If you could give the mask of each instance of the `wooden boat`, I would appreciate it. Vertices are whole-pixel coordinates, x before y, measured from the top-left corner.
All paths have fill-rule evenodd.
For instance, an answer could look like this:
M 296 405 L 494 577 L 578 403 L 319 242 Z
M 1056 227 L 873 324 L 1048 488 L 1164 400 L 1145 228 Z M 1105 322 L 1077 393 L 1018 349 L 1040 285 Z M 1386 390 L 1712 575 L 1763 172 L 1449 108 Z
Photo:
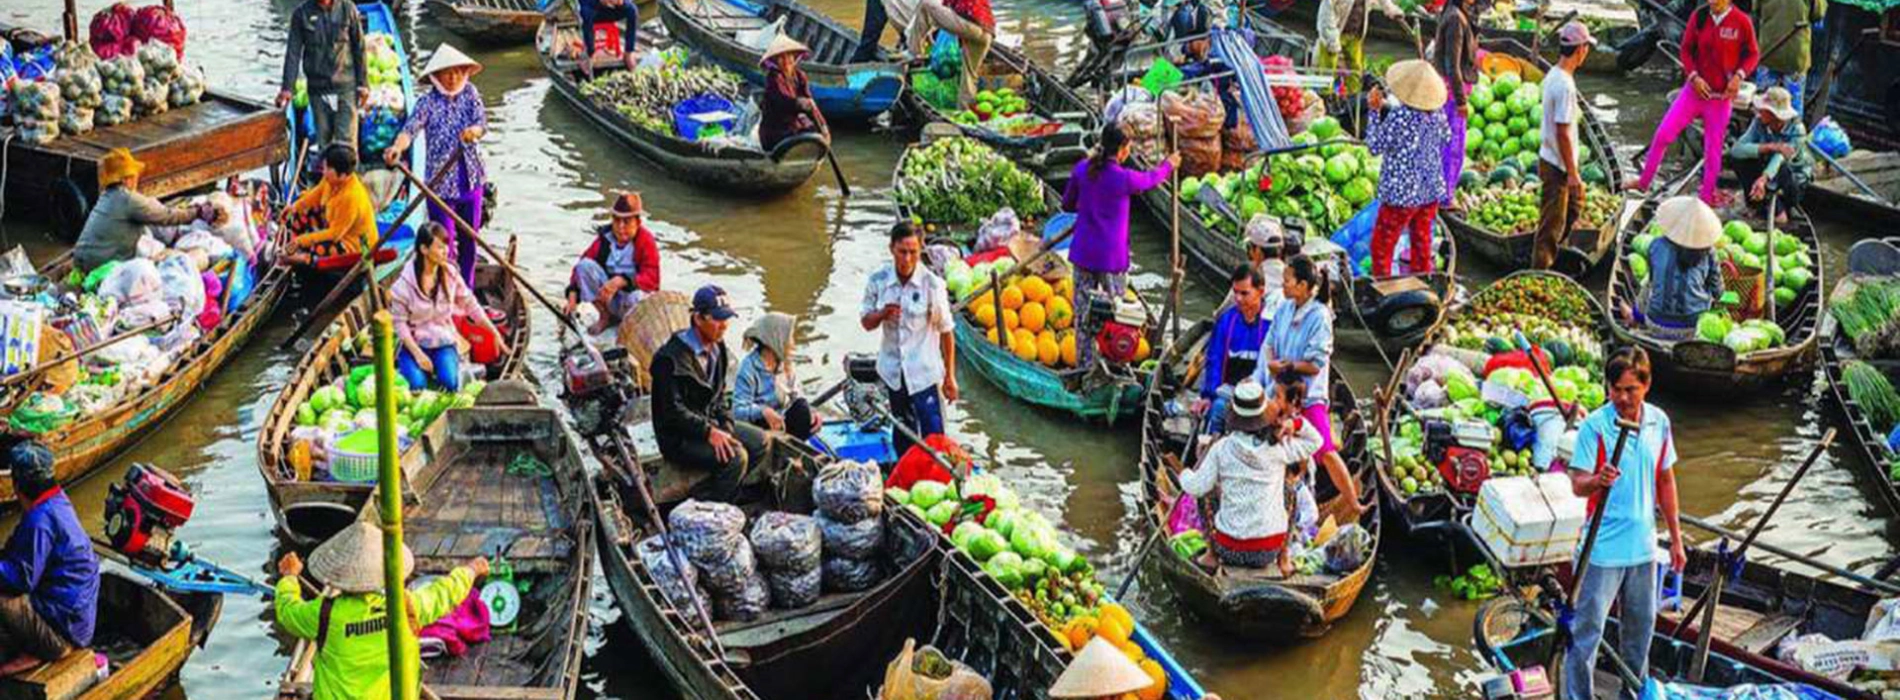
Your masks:
M 852 62 L 858 43 L 858 31 L 844 25 L 811 6 L 788 0 L 760 5 L 748 0 L 661 0 L 659 14 L 669 33 L 679 42 L 694 49 L 698 55 L 739 74 L 755 87 L 764 88 L 763 50 L 743 43 L 738 35 L 762 30 L 776 22 L 783 22 L 782 32 L 810 48 L 811 55 L 800 64 L 810 80 L 811 90 L 821 113 L 833 121 L 867 121 L 894 107 L 904 86 L 902 64 L 881 48 L 876 61 Z
M 958 123 L 952 118 L 957 110 L 944 109 L 930 103 L 914 87 L 915 73 L 907 74 L 903 105 L 911 122 L 919 127 L 932 122 L 949 123 L 964 134 L 984 142 L 1046 181 L 1062 182 L 1067 179 L 1075 163 L 1085 157 L 1100 128 L 1096 111 L 1062 80 L 1042 68 L 1015 49 L 999 44 L 993 44 L 979 75 L 979 89 L 1010 88 L 1027 101 L 1031 113 L 1055 123 L 1025 134 L 1004 133 L 983 125 Z
M 1830 314 L 1823 313 L 1820 320 L 1819 337 L 1820 362 L 1831 402 L 1840 412 L 1856 458 L 1848 461 L 1862 471 L 1869 486 L 1890 513 L 1900 513 L 1900 486 L 1890 473 L 1891 466 L 1897 462 L 1894 452 L 1888 448 L 1887 437 L 1895 426 L 1874 426 L 1866 410 L 1849 394 L 1844 377 L 1846 363 L 1854 361 L 1865 361 L 1892 381 L 1900 378 L 1900 362 L 1862 357 L 1848 337 L 1841 331 L 1839 322 Z M 1838 282 L 1829 297 L 1829 306 L 1850 297 L 1858 285 L 1867 280 L 1883 278 L 1900 271 L 1889 271 L 1876 277 L 1868 271 L 1854 270 L 1850 253 L 1850 269 L 1846 277 Z M 1900 239 L 1887 238 L 1878 240 L 1900 244 Z
M 282 537 L 298 547 L 311 547 L 353 521 L 374 489 L 375 484 L 328 481 L 299 481 L 289 458 L 293 445 L 292 431 L 297 427 L 297 412 L 316 389 L 344 380 L 354 366 L 370 362 L 355 351 L 355 337 L 369 328 L 375 309 L 372 298 L 364 293 L 343 310 L 299 361 L 294 376 L 273 402 L 258 437 L 258 463 Z M 490 379 L 516 377 L 524 373 L 527 346 L 531 338 L 525 295 L 504 268 L 485 262 L 477 267 L 475 292 L 485 308 L 502 310 L 509 354 L 486 368 Z M 439 446 L 429 445 L 426 435 L 411 443 L 400 458 L 405 472 L 413 475 L 431 459 Z
M 1392 521 L 1400 526 L 1404 534 L 1444 544 L 1460 555 L 1471 553 L 1471 540 L 1462 529 L 1474 506 L 1475 495 L 1441 489 L 1407 494 L 1390 472 L 1396 456 L 1390 448 L 1402 416 L 1408 415 L 1408 408 L 1397 400 L 1398 383 L 1424 355 L 1440 344 L 1449 344 L 1450 325 L 1459 320 L 1474 317 L 1473 302 L 1485 294 L 1481 289 L 1473 298 L 1450 309 L 1442 322 L 1429 333 L 1417 347 L 1417 351 L 1402 358 L 1391 375 L 1391 382 L 1378 396 L 1372 428 L 1375 446 L 1371 451 L 1385 512 Z M 1607 315 L 1589 292 L 1568 277 L 1553 272 L 1526 270 L 1514 273 L 1493 284 L 1502 284 L 1512 280 L 1543 279 L 1557 281 L 1571 290 L 1574 295 L 1588 299 L 1595 320 L 1590 330 L 1607 347 L 1612 336 Z
M 1334 429 L 1342 458 L 1355 475 L 1357 490 L 1373 504 L 1356 520 L 1348 521 L 1344 513 L 1353 505 L 1316 462 L 1311 468 L 1321 518 L 1337 517 L 1342 525 L 1356 524 L 1371 534 L 1372 546 L 1362 566 L 1346 574 L 1280 574 L 1276 568 L 1255 571 L 1224 568 L 1216 574 L 1163 548 L 1157 559 L 1162 572 L 1186 606 L 1231 634 L 1250 640 L 1284 642 L 1320 637 L 1349 612 L 1365 586 L 1376 561 L 1382 525 L 1377 501 L 1370 493 L 1373 467 L 1367 451 L 1367 433 L 1352 387 L 1335 373 L 1331 391 Z M 1196 463 L 1196 440 L 1203 430 L 1199 422 L 1187 416 L 1170 416 L 1169 403 L 1191 403 L 1198 395 L 1201 360 L 1213 324 L 1203 320 L 1172 343 L 1156 369 L 1144 399 L 1141 464 L 1143 521 L 1159 534 L 1168 532 L 1170 512 L 1180 491 L 1176 466 Z
M 692 184 L 727 192 L 770 193 L 793 189 L 805 183 L 824 161 L 829 146 L 820 134 L 804 134 L 788 138 L 770 152 L 754 147 L 711 147 L 647 129 L 622 116 L 611 106 L 602 104 L 582 94 L 579 64 L 568 52 L 580 42 L 577 23 L 551 21 L 543 24 L 535 41 L 540 60 L 555 89 L 577 111 L 632 152 L 668 172 L 672 177 Z M 619 62 L 596 62 L 596 76 L 625 69 Z
M 1088 52 L 1068 76 L 1067 83 L 1073 87 L 1087 86 L 1099 92 L 1109 92 L 1128 84 L 1130 80 L 1143 74 L 1164 51 L 1173 51 L 1190 39 L 1168 37 L 1166 24 L 1148 21 L 1137 31 L 1129 31 L 1111 41 L 1092 43 Z M 1312 53 L 1312 40 L 1257 13 L 1249 13 L 1247 29 L 1253 32 L 1253 48 L 1257 57 L 1285 56 L 1302 65 Z
M 1620 74 L 1641 66 L 1655 52 L 1653 47 L 1647 51 L 1624 51 L 1624 44 L 1636 37 L 1641 28 L 1633 23 L 1620 23 L 1606 27 L 1592 27 L 1592 33 L 1599 41 L 1580 69 L 1583 73 Z M 1430 46 L 1436 32 L 1436 14 L 1417 16 L 1417 39 L 1410 28 L 1375 11 L 1370 13 L 1367 38 L 1407 45 Z M 1532 32 L 1477 23 L 1480 42 L 1509 41 L 1527 47 L 1540 45 L 1540 57 L 1553 61 L 1558 55 L 1554 34 L 1560 14 L 1552 12 L 1544 15 L 1546 19 L 1544 41 L 1537 43 Z M 1317 23 L 1317 4 L 1298 2 L 1254 4 L 1252 11 L 1257 15 L 1310 31 Z
M 539 406 L 535 392 L 518 379 L 486 393 L 476 407 L 452 410 L 430 430 L 437 452 L 413 477 L 416 506 L 406 506 L 402 517 L 405 542 L 415 554 L 417 576 L 443 575 L 473 556 L 491 556 L 493 568 L 485 586 L 510 579 L 521 595 L 513 625 L 495 629 L 491 641 L 469 645 L 466 655 L 431 659 L 423 666 L 422 683 L 443 700 L 568 699 L 575 697 L 587 631 L 594 559 L 594 505 L 581 451 L 555 410 Z M 278 699 L 308 698 L 317 648 L 313 641 L 298 640 L 278 690 Z M 374 523 L 382 518 L 373 500 L 360 516 Z
M 145 167 L 139 183 L 142 193 L 161 199 L 285 161 L 290 152 L 284 118 L 269 105 L 213 88 L 206 91 L 199 103 L 113 126 L 100 126 L 85 134 L 64 136 L 42 146 L 13 138 L 0 154 L 0 166 L 11 175 L 0 181 L 8 211 L 43 217 L 67 240 L 76 240 L 98 196 L 97 176 L 100 161 L 113 148 L 128 148 Z M 0 20 L 0 35 L 12 36 L 25 30 Z
M 58 697 L 76 700 L 133 700 L 155 696 L 172 684 L 195 648 L 200 647 L 221 612 L 222 594 L 169 594 L 119 571 L 101 570 L 95 633 L 92 646 L 72 652 L 45 665 L 0 680 L 0 697 Z M 109 662 L 109 674 L 99 679 L 95 653 L 104 654 Z
M 60 427 L 36 437 L 56 454 L 55 473 L 60 482 L 68 484 L 80 481 L 125 450 L 140 442 L 175 412 L 245 345 L 254 332 L 269 318 L 290 284 L 287 270 L 264 261 L 249 296 L 235 309 L 223 316 L 218 325 L 178 351 L 176 360 L 159 378 L 102 409 L 85 413 Z M 47 265 L 41 275 L 50 280 L 67 278 L 73 262 L 64 254 Z M 12 510 L 20 507 L 11 480 L 0 480 L 0 510 Z M 0 415 L 10 415 L 21 396 L 12 396 L 0 408 Z
M 1825 271 L 1821 245 L 1806 212 L 1798 209 L 1790 212 L 1788 228 L 1778 235 L 1794 236 L 1807 244 L 1816 256 L 1814 281 L 1789 304 L 1777 305 L 1775 319 L 1786 331 L 1786 344 L 1740 355 L 1722 344 L 1698 339 L 1671 341 L 1656 338 L 1633 324 L 1623 310 L 1635 308 L 1644 285 L 1636 280 L 1627 263 L 1628 240 L 1642 233 L 1648 226 L 1661 198 L 1654 198 L 1640 203 L 1634 216 L 1624 226 L 1617 245 L 1618 254 L 1612 266 L 1605 296 L 1611 311 L 1611 328 L 1619 343 L 1640 346 L 1647 351 L 1662 386 L 1686 395 L 1703 396 L 1754 392 L 1793 373 L 1805 377 L 1817 354 Z M 1676 187 L 1686 185 L 1685 178 Z
M 1805 192 L 1806 208 L 1810 213 L 1866 226 L 1889 230 L 1900 226 L 1900 153 L 1856 150 L 1837 161 L 1881 196 L 1877 198 L 1869 196 L 1850 181 L 1847 175 L 1832 167 L 1824 166 L 1817 168 L 1816 177 Z

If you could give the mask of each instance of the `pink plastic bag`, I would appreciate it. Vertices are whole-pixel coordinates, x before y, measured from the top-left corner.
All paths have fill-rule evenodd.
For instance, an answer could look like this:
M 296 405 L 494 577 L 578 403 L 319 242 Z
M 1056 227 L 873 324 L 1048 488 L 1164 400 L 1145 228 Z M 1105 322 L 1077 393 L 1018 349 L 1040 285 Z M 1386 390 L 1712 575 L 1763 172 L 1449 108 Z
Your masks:
M 1189 530 L 1208 532 L 1204 526 L 1197 501 L 1191 494 L 1183 493 L 1178 496 L 1170 510 L 1168 521 L 1169 535 L 1173 536 Z
M 89 23 L 89 43 L 95 54 L 102 60 L 109 60 L 120 56 L 134 53 L 139 43 L 132 36 L 134 11 L 124 3 L 116 3 L 95 14 Z
M 183 60 L 186 38 L 186 26 L 173 12 L 162 5 L 150 5 L 138 9 L 133 18 L 131 29 L 131 36 L 138 41 L 157 41 L 173 47 L 179 58 Z
M 490 611 L 477 590 L 471 591 L 468 597 L 454 611 L 421 629 L 418 634 L 419 638 L 440 640 L 446 648 L 449 655 L 458 657 L 466 653 L 469 644 L 486 642 L 491 638 L 490 623 Z

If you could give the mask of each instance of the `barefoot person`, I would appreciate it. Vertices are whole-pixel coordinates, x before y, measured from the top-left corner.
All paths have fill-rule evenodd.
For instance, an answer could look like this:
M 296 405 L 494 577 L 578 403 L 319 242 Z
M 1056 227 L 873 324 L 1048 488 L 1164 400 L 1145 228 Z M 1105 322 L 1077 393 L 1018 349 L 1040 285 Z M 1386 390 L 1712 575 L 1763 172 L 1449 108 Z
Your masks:
M 374 247 L 378 238 L 375 207 L 366 188 L 357 174 L 357 150 L 353 145 L 334 144 L 324 149 L 322 157 L 322 180 L 286 208 L 284 215 L 293 234 L 291 252 L 283 257 L 286 263 L 301 265 L 315 264 L 323 268 L 346 267 L 355 263 L 358 257 Z
M 594 58 L 600 52 L 596 40 L 596 25 L 603 21 L 611 24 L 616 21 L 621 22 L 622 49 L 621 54 L 626 69 L 631 70 L 637 65 L 637 33 L 640 21 L 636 0 L 577 0 L 583 40 L 585 44 L 583 51 L 589 59 L 582 61 L 583 73 L 592 79 Z
M 574 266 L 566 292 L 565 314 L 571 317 L 575 308 L 583 301 L 593 304 L 598 312 L 597 320 L 587 331 L 595 336 L 614 326 L 647 295 L 659 290 L 661 273 L 659 252 L 651 231 L 644 226 L 645 211 L 640 193 L 624 193 L 618 197 L 612 209 L 612 223 L 597 230 L 595 239 Z
M 1357 483 L 1343 461 L 1333 440 L 1330 413 L 1330 376 L 1334 343 L 1329 276 L 1312 258 L 1302 254 L 1287 260 L 1283 282 L 1284 299 L 1272 316 L 1266 342 L 1262 345 L 1253 379 L 1267 387 L 1286 377 L 1300 376 L 1306 384 L 1301 415 L 1318 429 L 1323 442 L 1317 456 L 1352 508 L 1344 520 L 1355 520 L 1361 511 Z
M 358 110 L 367 101 L 369 90 L 364 54 L 363 18 L 355 3 L 335 0 L 305 0 L 292 11 L 286 34 L 287 43 L 276 106 L 281 109 L 292 102 L 297 81 L 303 79 L 315 130 L 313 141 L 320 149 L 338 143 L 354 148 L 358 140 Z
M 422 134 L 427 146 L 427 181 L 435 181 L 457 151 L 462 153 L 453 171 L 442 176 L 435 192 L 477 233 L 484 227 L 484 190 L 487 176 L 477 143 L 487 132 L 486 109 L 479 90 L 469 82 L 483 67 L 450 44 L 439 45 L 422 74 L 434 87 L 418 98 L 401 132 L 382 156 L 387 164 L 397 165 L 418 133 Z M 447 233 L 464 283 L 473 288 L 477 245 L 472 235 L 463 235 L 449 212 L 432 201 L 429 206 L 429 220 L 440 224 Z
M 93 641 L 99 584 L 99 563 L 71 502 L 55 479 L 55 455 L 36 439 L 17 442 L 0 457 L 10 473 L 23 514 L 0 554 L 0 659 L 0 676 L 20 671 L 58 659 L 76 648 L 88 647 Z
M 1802 204 L 1806 188 L 1813 180 L 1813 161 L 1806 146 L 1807 134 L 1790 91 L 1778 86 L 1769 88 L 1758 95 L 1754 103 L 1757 118 L 1726 152 L 1726 160 L 1744 186 L 1748 201 L 1766 208 L 1771 191 L 1778 196 L 1776 222 L 1786 222 L 1786 211 Z

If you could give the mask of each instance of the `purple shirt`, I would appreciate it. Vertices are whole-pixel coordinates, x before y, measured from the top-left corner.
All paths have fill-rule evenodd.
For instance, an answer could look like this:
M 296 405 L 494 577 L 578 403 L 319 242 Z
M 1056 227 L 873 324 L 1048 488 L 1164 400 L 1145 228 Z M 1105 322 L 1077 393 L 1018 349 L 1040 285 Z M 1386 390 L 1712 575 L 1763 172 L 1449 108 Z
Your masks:
M 413 139 L 420 130 L 426 143 L 426 173 L 430 180 L 445 165 L 460 141 L 461 132 L 470 127 L 486 127 L 486 111 L 478 90 L 471 82 L 456 95 L 448 96 L 433 88 L 426 91 L 415 103 L 403 131 Z M 481 190 L 485 180 L 485 172 L 478 148 L 470 145 L 456 173 L 444 178 L 438 192 L 445 200 L 456 200 Z
M 1064 193 L 1063 210 L 1077 213 L 1068 259 L 1076 266 L 1089 272 L 1120 273 L 1129 269 L 1129 210 L 1131 198 L 1157 186 L 1167 179 L 1173 171 L 1172 165 L 1166 162 L 1149 171 L 1130 170 L 1113 163 L 1106 165 L 1096 177 L 1089 176 L 1091 159 L 1084 159 L 1076 163 Z

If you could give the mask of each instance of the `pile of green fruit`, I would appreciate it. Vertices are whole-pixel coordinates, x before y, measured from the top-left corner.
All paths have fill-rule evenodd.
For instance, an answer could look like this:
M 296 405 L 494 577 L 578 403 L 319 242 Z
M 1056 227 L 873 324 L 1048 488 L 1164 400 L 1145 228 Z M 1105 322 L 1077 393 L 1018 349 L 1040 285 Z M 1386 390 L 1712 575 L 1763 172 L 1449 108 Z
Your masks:
M 1748 270 L 1764 270 L 1772 256 L 1774 267 L 1774 302 L 1779 309 L 1794 303 L 1800 293 L 1814 281 L 1815 273 L 1814 250 L 1808 242 L 1795 235 L 1776 231 L 1771 245 L 1768 232 L 1756 231 L 1743 221 L 1729 221 L 1723 225 L 1723 235 L 1717 239 L 1715 254 L 1718 260 L 1732 262 L 1736 267 Z M 1639 284 L 1647 281 L 1649 272 L 1647 255 L 1652 242 L 1667 235 L 1658 224 L 1652 223 L 1643 233 L 1631 238 L 1624 252 L 1627 265 Z
M 953 545 L 981 565 L 983 571 L 1026 605 L 1053 631 L 1060 631 L 1074 617 L 1093 615 L 1105 596 L 1103 586 L 1094 578 L 1092 565 L 1071 548 L 1059 542 L 1054 527 L 1043 515 L 1022 507 L 1017 495 L 992 474 L 976 474 L 963 481 L 960 495 L 957 486 L 931 481 L 918 481 L 909 489 L 888 489 L 887 497 L 941 530 L 946 530 Z M 984 515 L 980 496 L 988 498 L 995 506 Z
M 1375 197 L 1381 162 L 1362 144 L 1342 142 L 1319 144 L 1345 135 L 1336 118 L 1322 117 L 1291 139 L 1294 145 L 1314 147 L 1304 151 L 1276 154 L 1239 171 L 1184 178 L 1179 195 L 1184 204 L 1193 208 L 1205 226 L 1240 239 L 1246 222 L 1261 212 L 1283 218 L 1305 218 L 1317 231 L 1333 232 Z M 1228 210 L 1208 202 L 1202 190 L 1212 187 Z
M 999 118 L 1005 118 L 1025 113 L 1029 110 L 1027 100 L 1017 95 L 1015 91 L 1007 86 L 992 90 L 983 90 L 976 93 L 974 100 L 968 107 L 952 115 L 952 121 L 961 124 L 979 124 Z
M 965 137 L 949 137 L 936 140 L 925 146 L 913 147 L 905 153 L 895 187 L 897 203 L 908 211 L 913 222 L 920 225 L 975 226 L 1005 207 L 1010 207 L 1026 224 L 1048 213 L 1041 181 L 978 140 Z
M 377 427 L 373 366 L 363 365 L 354 368 L 346 375 L 331 384 L 318 388 L 297 408 L 295 420 L 297 426 L 319 426 L 339 436 L 361 429 Z M 472 407 L 485 385 L 482 381 L 470 382 L 456 392 L 440 392 L 432 390 L 412 391 L 404 379 L 396 377 L 393 385 L 399 427 L 411 436 L 419 435 L 449 409 Z
M 1488 163 L 1495 163 L 1523 152 L 1537 153 L 1540 143 L 1542 112 L 1541 102 L 1542 92 L 1540 82 L 1523 81 L 1517 73 L 1504 73 L 1494 77 L 1484 73 L 1468 95 L 1470 111 L 1467 120 L 1465 149 L 1469 157 Z
M 1466 350 L 1480 350 L 1494 354 L 1512 351 L 1516 334 L 1522 333 L 1529 342 L 1541 348 L 1558 364 L 1596 365 L 1604 356 L 1602 340 L 1585 327 L 1558 321 L 1539 314 L 1504 312 L 1492 315 L 1467 314 L 1446 324 L 1443 342 Z
M 1466 213 L 1465 218 L 1471 224 L 1505 235 L 1526 235 L 1534 232 L 1539 222 L 1539 205 L 1541 198 L 1541 182 L 1533 180 L 1523 183 L 1505 181 L 1479 188 L 1459 188 L 1455 198 Z M 1585 186 L 1583 209 L 1578 218 L 1577 228 L 1588 230 L 1601 230 L 1613 220 L 1622 202 L 1621 198 L 1604 187 L 1592 184 Z M 1495 172 L 1507 172 L 1501 165 Z

